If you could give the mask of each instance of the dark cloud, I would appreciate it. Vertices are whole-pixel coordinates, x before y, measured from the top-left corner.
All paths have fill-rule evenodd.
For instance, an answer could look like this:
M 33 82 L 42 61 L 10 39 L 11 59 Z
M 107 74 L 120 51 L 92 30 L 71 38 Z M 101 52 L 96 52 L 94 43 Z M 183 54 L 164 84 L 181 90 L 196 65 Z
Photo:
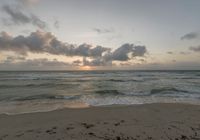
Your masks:
M 7 5 L 5 5 L 2 7 L 3 11 L 4 11 L 9 15 L 14 23 L 18 24 L 25 23 L 29 23 L 30 22 L 30 18 L 26 15 L 20 11 L 19 7 Z
M 31 14 L 30 19 L 31 23 L 35 26 L 39 27 L 41 29 L 47 29 L 47 25 L 46 22 L 42 21 L 40 18 L 35 15 Z
M 53 35 L 49 32 L 35 31 L 37 32 L 33 32 L 28 36 L 24 36 L 20 35 L 15 37 L 10 36 L 8 33 L 4 32 L 1 33 L 0 38 L 0 50 L 3 51 L 11 51 L 15 52 L 19 54 L 25 55 L 29 52 L 36 53 L 48 53 L 58 55 L 74 56 L 93 57 L 101 57 L 103 53 L 111 49 L 100 46 L 98 46 L 92 47 L 94 46 L 88 44 L 84 44 L 78 45 L 65 43 L 60 41 Z
M 133 57 L 143 57 L 147 52 L 146 46 L 137 45 L 135 46 L 134 44 L 133 48 L 132 52 L 131 52 Z M 132 43 L 132 45 L 133 45 L 133 44 Z
M 166 53 L 168 54 L 172 54 L 174 53 L 170 51 L 168 52 Z
M 144 56 L 147 52 L 146 47 L 144 46 L 136 46 L 133 44 L 129 44 L 127 43 L 118 48 L 112 52 L 110 51 L 106 52 L 102 57 L 97 57 L 94 59 L 93 59 L 90 61 L 85 58 L 83 60 L 83 65 L 96 66 L 111 66 L 113 61 L 118 61 L 125 62 L 129 60 L 134 58 L 135 57 L 144 57 Z
M 91 52 L 91 56 L 97 57 L 95 56 L 100 57 L 101 57 L 104 52 L 107 52 L 112 50 L 110 48 L 106 48 L 101 46 L 96 46 L 96 47 L 91 49 L 90 54 Z
M 180 40 L 189 40 L 196 39 L 200 36 L 199 35 L 197 32 L 189 32 L 191 33 L 186 34 L 180 38 L 182 39 Z
M 92 45 L 84 43 L 85 44 L 78 45 L 80 46 L 76 45 L 69 45 L 69 44 L 62 47 L 69 48 L 66 51 L 66 55 L 72 56 L 76 56 L 91 57 L 95 58 L 97 57 L 101 57 L 103 53 L 111 49 L 100 46 L 97 46 L 93 47 Z
M 200 46 L 193 46 L 189 48 L 190 50 L 196 52 L 200 52 Z
M 112 29 L 102 28 L 103 29 L 97 28 L 93 28 L 93 32 L 94 31 L 99 34 L 111 33 L 114 32 L 114 29 L 110 28 Z
M 137 57 L 137 56 L 141 57 L 144 56 L 147 51 L 145 46 L 139 46 L 141 45 L 136 46 L 133 44 L 128 44 L 128 43 L 123 45 L 117 49 L 112 53 L 111 52 L 111 56 L 112 60 L 121 61 L 125 61 L 129 60 L 133 57 Z
M 123 45 L 117 49 L 112 53 L 112 60 L 125 61 L 129 60 L 131 58 L 127 55 L 130 53 L 132 53 L 133 49 L 133 45 L 131 44 L 125 44 Z
M 38 17 L 35 15 L 31 13 L 23 11 L 22 9 L 23 9 L 22 7 L 14 5 L 4 5 L 2 8 L 3 11 L 8 15 L 9 15 L 9 19 L 4 19 L 4 22 L 3 23 L 7 25 L 19 25 L 32 24 L 32 25 L 37 27 L 41 29 L 47 29 L 47 24 Z
M 26 55 L 29 53 L 27 52 L 36 53 L 47 53 L 57 55 L 63 55 L 72 57 L 75 56 L 79 56 L 84 58 L 82 64 L 84 65 L 99 66 L 108 65 L 112 65 L 113 60 L 114 61 L 127 61 L 134 58 L 135 57 L 144 57 L 144 56 L 147 52 L 147 50 L 145 46 L 130 44 L 127 43 L 125 44 L 113 51 L 109 48 L 104 47 L 100 46 L 94 46 L 85 43 L 80 45 L 64 43 L 65 42 L 60 41 L 52 34 L 50 32 L 36 31 L 27 36 L 23 36 L 21 35 L 14 37 L 10 35 L 6 32 L 2 32 L 0 35 L 0 51 L 12 51 L 18 54 L 22 55 Z M 79 64 L 81 64 L 77 62 L 79 61 L 73 63 Z M 91 58 L 89 59 L 87 61 L 87 58 Z
M 144 59 L 139 59 L 140 62 L 145 63 L 147 61 Z
M 82 61 L 80 60 L 76 60 L 72 62 L 74 63 L 73 64 L 78 66 L 82 64 Z

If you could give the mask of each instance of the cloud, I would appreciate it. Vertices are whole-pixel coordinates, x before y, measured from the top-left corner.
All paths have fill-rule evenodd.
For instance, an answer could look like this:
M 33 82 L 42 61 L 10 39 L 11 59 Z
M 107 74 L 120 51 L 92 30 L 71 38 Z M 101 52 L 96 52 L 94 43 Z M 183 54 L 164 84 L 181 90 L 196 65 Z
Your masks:
M 70 65 L 70 64 L 63 62 L 55 60 L 49 60 L 45 58 L 41 58 L 43 59 L 38 59 L 28 60 L 20 63 L 22 64 L 34 66 L 65 66 Z
M 47 29 L 47 25 L 46 22 L 42 21 L 40 18 L 35 15 L 31 14 L 30 20 L 33 25 L 39 27 L 41 29 Z
M 181 51 L 180 54 L 182 55 L 186 55 L 191 54 L 189 52 L 185 52 Z
M 101 57 L 103 53 L 111 49 L 100 46 L 93 46 L 88 44 L 84 44 L 78 45 L 65 43 L 60 41 L 52 34 L 50 32 L 36 31 L 37 32 L 33 32 L 28 36 L 24 36 L 20 35 L 15 37 L 13 37 L 6 32 L 2 32 L 0 35 L 0 50 L 3 51 L 12 51 L 18 53 L 18 54 L 27 55 L 28 52 L 37 53 L 46 53 L 58 55 L 74 56 L 93 57 Z
M 0 51 L 11 51 L 24 56 L 28 55 L 29 51 L 31 53 L 47 53 L 55 55 L 63 55 L 67 56 L 72 57 L 76 56 L 83 57 L 83 65 L 99 66 L 108 65 L 112 65 L 113 60 L 114 61 L 128 61 L 136 57 L 144 57 L 147 52 L 146 46 L 136 45 L 127 43 L 114 50 L 111 50 L 110 48 L 99 46 L 100 45 L 94 46 L 86 43 L 79 45 L 66 43 L 59 40 L 52 33 L 48 32 L 41 31 L 37 31 L 31 33 L 27 36 L 20 35 L 15 37 L 12 36 L 6 32 L 2 32 L 0 35 Z M 86 58 L 91 58 L 89 59 Z M 73 62 L 76 63 L 78 62 Z
M 15 58 L 11 56 L 10 56 L 5 59 L 7 60 L 4 60 L 4 63 L 11 63 L 16 60 L 15 59 Z
M 168 52 L 166 53 L 168 54 L 172 54 L 174 53 L 170 51 Z
M 131 52 L 132 52 L 133 48 L 133 46 L 129 44 L 124 44 L 124 45 L 115 50 L 112 54 L 112 60 L 126 61 L 130 59 L 129 58 L 128 54 Z
M 101 46 L 96 46 L 96 47 L 90 50 L 91 56 L 97 57 L 95 56 L 100 57 L 101 57 L 104 52 L 111 51 L 111 49 L 110 48 L 106 48 Z
M 76 47 L 74 47 L 70 49 L 67 50 L 69 51 L 71 56 L 75 55 L 76 56 L 91 57 L 101 57 L 103 53 L 111 49 L 100 46 L 97 46 L 93 47 L 92 45 L 88 44 L 84 44 L 86 43 L 82 44 Z
M 188 49 L 195 52 L 200 52 L 200 45 L 198 46 L 192 46 Z
M 7 63 L 12 63 L 18 61 L 23 61 L 27 58 L 20 56 L 16 56 L 18 57 L 13 56 L 9 56 L 2 62 Z
M 57 29 L 61 28 L 60 27 L 59 21 L 57 19 L 54 23 L 54 27 Z
M 30 22 L 30 18 L 19 10 L 19 8 L 15 7 L 15 8 L 8 5 L 6 5 L 2 7 L 3 11 L 5 12 L 10 16 L 14 23 L 18 24 L 25 23 L 29 23 Z
M 197 39 L 199 36 L 200 35 L 196 32 L 191 32 L 189 33 L 188 33 L 181 37 L 181 40 L 188 40 Z
M 135 46 L 132 44 L 133 48 L 133 50 L 131 52 L 133 57 L 143 57 L 147 52 L 146 46 L 139 45 Z
M 35 15 L 31 13 L 22 11 L 23 8 L 15 5 L 4 5 L 2 8 L 3 11 L 8 15 L 9 15 L 9 19 L 3 19 L 6 21 L 2 22 L 6 25 L 19 25 L 32 24 L 32 25 L 41 29 L 47 29 L 47 24 L 38 17 Z
M 82 62 L 84 66 L 112 66 L 112 60 L 107 61 L 102 57 L 96 58 L 89 61 L 90 60 L 86 60 L 88 59 L 84 57 Z
M 99 34 L 103 34 L 110 33 L 114 32 L 114 29 L 110 28 L 112 29 L 102 28 L 103 29 L 97 28 L 93 28 L 93 32 L 94 31 Z
M 76 60 L 72 62 L 74 63 L 73 64 L 78 66 L 82 64 L 82 61 L 80 60 Z
M 85 58 L 83 60 L 83 65 L 96 66 L 111 66 L 113 61 L 118 61 L 125 62 L 130 60 L 134 58 L 135 57 L 144 57 L 144 56 L 147 52 L 147 50 L 145 46 L 136 46 L 133 44 L 126 43 L 112 52 L 110 51 L 106 52 L 102 57 L 98 57 L 93 59 L 90 61 Z
M 133 44 L 128 44 L 128 43 L 123 45 L 117 49 L 112 53 L 111 52 L 111 56 L 112 60 L 122 61 L 126 61 L 131 59 L 132 57 L 143 56 L 144 56 L 144 55 L 147 51 L 145 46 L 139 46 L 141 45 L 136 46 Z
M 56 59 L 54 60 L 49 60 L 45 58 L 34 59 L 30 59 L 21 61 L 15 61 L 15 58 L 9 57 L 2 63 L 0 63 L 0 70 L 59 70 L 72 69 L 76 67 L 74 64 L 70 64 L 65 62 L 57 61 Z

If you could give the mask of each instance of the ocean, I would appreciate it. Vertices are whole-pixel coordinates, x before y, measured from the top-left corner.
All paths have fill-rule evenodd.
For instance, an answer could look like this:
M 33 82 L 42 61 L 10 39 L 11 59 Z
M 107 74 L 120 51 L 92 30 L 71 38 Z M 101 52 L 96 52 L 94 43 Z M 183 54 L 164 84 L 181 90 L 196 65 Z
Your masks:
M 147 104 L 150 103 L 179 103 L 200 104 L 200 71 L 180 71 L 175 71 L 44 71 L 8 72 L 6 71 L 0 72 L 0 114 L 15 114 L 35 112 L 42 112 L 65 108 L 77 108 L 94 106 L 117 105 Z

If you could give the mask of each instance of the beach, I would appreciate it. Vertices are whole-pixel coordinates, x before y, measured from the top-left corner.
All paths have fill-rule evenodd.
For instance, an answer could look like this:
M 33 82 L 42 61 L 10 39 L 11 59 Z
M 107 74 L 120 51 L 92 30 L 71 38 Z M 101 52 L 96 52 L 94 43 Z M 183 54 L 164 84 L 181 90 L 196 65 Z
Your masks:
M 91 107 L 87 108 L 65 109 L 46 112 L 31 113 L 14 115 L 6 115 L 4 114 L 0 115 L 0 140 L 147 140 L 145 139 L 154 140 L 168 139 L 177 140 L 185 140 L 189 139 L 200 140 L 200 105 L 178 104 L 169 104 L 157 103 L 155 104 L 131 105 L 127 106 L 123 105 L 111 106 Z
M 200 25 L 200 0 L 0 0 L 0 109 L 0 140 L 200 140 Z

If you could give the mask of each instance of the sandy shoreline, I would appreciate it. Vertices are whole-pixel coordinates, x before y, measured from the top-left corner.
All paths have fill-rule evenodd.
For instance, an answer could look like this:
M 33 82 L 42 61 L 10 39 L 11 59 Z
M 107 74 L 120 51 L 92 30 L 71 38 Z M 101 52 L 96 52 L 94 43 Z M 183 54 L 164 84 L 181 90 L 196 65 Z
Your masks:
M 161 140 L 159 139 L 185 140 L 189 139 L 200 140 L 200 106 L 196 105 L 176 104 L 145 104 L 147 105 L 125 106 L 94 107 L 89 108 L 79 109 L 66 109 L 53 111 L 49 112 L 39 113 L 35 113 L 16 115 L 0 115 L 0 140 L 71 140 L 69 139 L 78 140 L 135 140 L 152 139 Z

